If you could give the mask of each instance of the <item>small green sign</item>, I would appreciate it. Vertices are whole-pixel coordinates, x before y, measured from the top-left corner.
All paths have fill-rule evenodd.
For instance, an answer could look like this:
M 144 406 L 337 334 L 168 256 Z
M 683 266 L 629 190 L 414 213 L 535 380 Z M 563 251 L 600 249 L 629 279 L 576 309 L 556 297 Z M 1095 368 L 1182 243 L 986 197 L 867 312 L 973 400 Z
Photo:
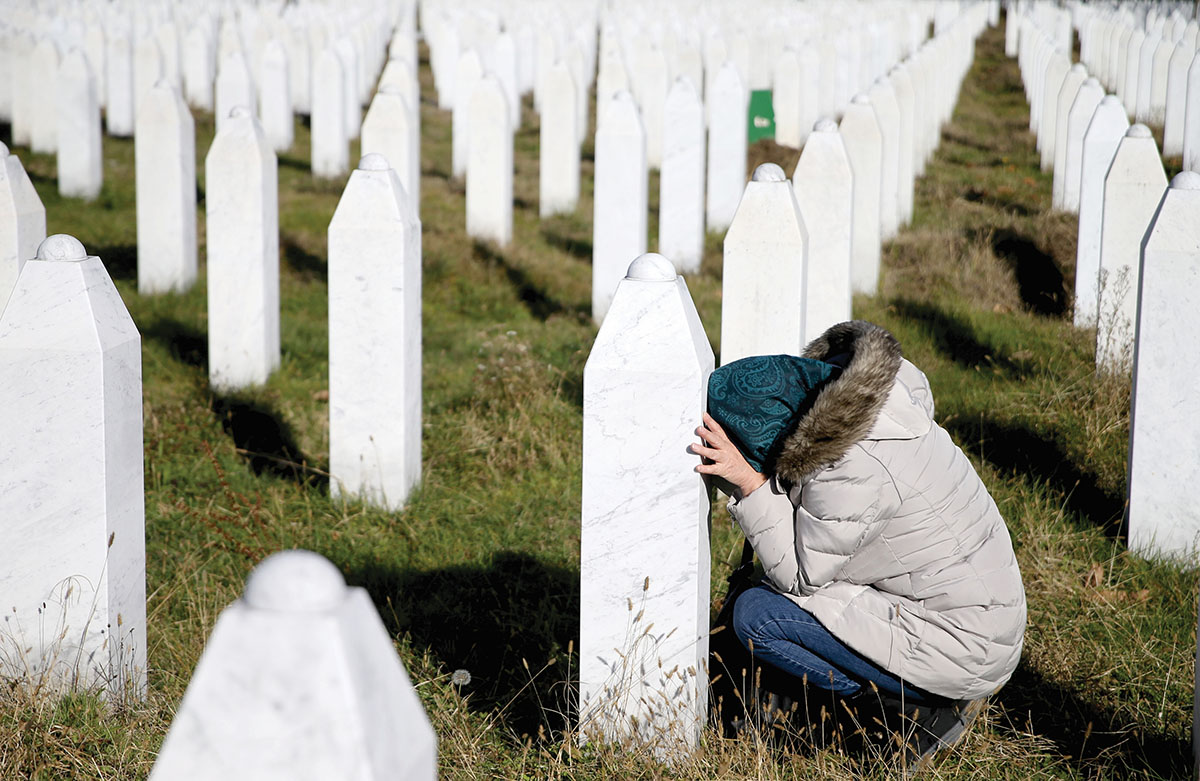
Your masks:
M 749 104 L 747 140 L 750 145 L 762 138 L 775 138 L 775 123 L 772 99 L 772 92 L 768 90 L 756 90 L 751 92 Z

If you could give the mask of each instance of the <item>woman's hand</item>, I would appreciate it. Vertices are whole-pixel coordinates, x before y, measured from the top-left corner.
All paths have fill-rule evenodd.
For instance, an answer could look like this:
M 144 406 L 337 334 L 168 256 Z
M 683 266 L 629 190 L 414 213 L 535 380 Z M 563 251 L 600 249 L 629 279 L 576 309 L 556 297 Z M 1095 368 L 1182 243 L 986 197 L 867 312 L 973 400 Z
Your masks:
M 738 449 L 729 439 L 719 424 L 706 412 L 703 417 L 703 425 L 695 430 L 702 443 L 691 445 L 691 451 L 702 457 L 702 463 L 695 468 L 697 472 L 716 476 L 724 479 L 733 485 L 739 492 L 741 497 L 748 495 L 767 481 L 766 477 L 753 469 Z

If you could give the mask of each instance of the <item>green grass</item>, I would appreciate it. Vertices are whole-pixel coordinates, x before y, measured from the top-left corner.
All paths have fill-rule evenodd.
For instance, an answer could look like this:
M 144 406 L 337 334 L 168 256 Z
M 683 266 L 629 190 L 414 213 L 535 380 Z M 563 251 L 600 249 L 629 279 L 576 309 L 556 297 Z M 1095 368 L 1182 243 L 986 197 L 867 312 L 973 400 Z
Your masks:
M 137 296 L 132 141 L 105 137 L 105 187 L 99 199 L 88 205 L 56 196 L 53 158 L 16 149 L 44 199 L 49 231 L 72 233 L 104 260 L 143 336 L 150 691 L 147 701 L 111 713 L 93 697 L 78 694 L 60 702 L 10 695 L 0 705 L 0 778 L 124 779 L 145 777 L 220 610 L 237 597 L 252 566 L 271 551 L 297 546 L 321 552 L 373 597 L 439 734 L 441 775 L 448 778 L 886 777 L 878 759 L 720 739 L 710 732 L 698 754 L 668 768 L 640 753 L 600 746 L 578 749 L 568 735 L 578 600 L 582 369 L 597 328 L 590 322 L 591 144 L 585 143 L 580 207 L 574 215 L 537 219 L 537 117 L 528 107 L 516 141 L 514 240 L 506 249 L 472 241 L 464 235 L 463 186 L 450 178 L 450 117 L 435 108 L 428 67 L 422 65 L 422 205 L 424 260 L 424 464 L 422 484 L 403 512 L 390 513 L 328 498 L 326 229 L 344 182 L 314 183 L 307 168 L 308 129 L 297 122 L 295 144 L 279 163 L 283 359 L 281 368 L 262 389 L 217 396 L 207 386 L 204 276 L 186 295 Z M 927 372 L 938 399 L 938 418 L 976 463 L 1010 525 L 1029 597 L 1029 628 L 1021 667 L 965 742 L 938 764 L 937 778 L 1179 777 L 1188 772 L 1197 568 L 1148 563 L 1126 553 L 1121 531 L 1128 435 L 1128 383 L 1095 377 L 1093 335 L 1069 324 L 1076 224 L 1069 215 L 1049 213 L 1050 177 L 1039 171 L 1015 64 L 1002 56 L 1002 34 L 986 32 L 956 113 L 917 193 L 914 225 L 886 247 L 880 294 L 855 301 L 855 312 L 896 332 L 910 358 Z M 721 237 L 709 235 L 702 271 L 687 281 L 715 350 L 719 349 Z M 718 506 L 714 512 L 714 585 L 741 544 Z M 200 115 L 196 132 L 203 247 L 203 159 L 214 132 L 211 116 Z M 751 149 L 751 159 L 794 167 L 796 151 L 764 144 Z M 473 682 L 458 689 L 448 679 L 456 667 L 471 670 Z

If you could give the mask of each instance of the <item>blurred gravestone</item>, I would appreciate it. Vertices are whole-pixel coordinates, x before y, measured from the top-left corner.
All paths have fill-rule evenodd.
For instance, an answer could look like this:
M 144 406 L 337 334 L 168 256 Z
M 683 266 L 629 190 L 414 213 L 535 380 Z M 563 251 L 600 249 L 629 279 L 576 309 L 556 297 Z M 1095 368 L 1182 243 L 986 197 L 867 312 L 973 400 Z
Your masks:
M 24 263 L 35 256 L 38 246 L 46 236 L 46 220 L 45 209 L 19 159 L 10 153 L 7 147 L 0 141 L 0 314 L 2 312 Z
M 1129 126 L 1124 107 L 1115 95 L 1107 95 L 1099 104 L 1085 133 L 1081 161 L 1079 227 L 1076 269 L 1074 323 L 1078 327 L 1095 327 L 1099 287 L 1101 237 L 1104 207 L 1104 181 L 1117 149 Z
M 539 216 L 544 217 L 573 212 L 579 199 L 580 185 L 580 159 L 578 141 L 577 86 L 566 62 L 560 60 L 544 66 L 546 72 L 542 77 L 539 157 Z
M 57 117 L 57 165 L 59 194 L 68 197 L 78 197 L 90 201 L 98 196 L 102 187 L 103 165 L 101 146 L 101 119 L 94 77 L 85 55 L 81 49 L 72 49 L 64 59 L 58 76 Z
M 144 294 L 188 290 L 197 277 L 197 243 L 195 149 L 193 119 L 177 90 L 165 81 L 161 81 L 142 98 L 135 137 L 138 257 L 138 292 Z
M 468 236 L 492 241 L 503 248 L 512 238 L 513 181 L 513 132 L 509 120 L 509 109 L 502 84 L 490 73 L 479 81 L 469 98 L 463 94 L 457 97 L 469 100 L 471 129 L 466 169 L 466 228 Z
M 732 61 L 727 61 L 717 72 L 705 95 L 709 132 L 708 143 L 706 223 L 709 230 L 722 231 L 728 228 L 733 218 L 746 178 L 747 128 L 747 111 L 749 96 L 736 67 Z
M 700 269 L 704 246 L 705 129 L 703 104 L 695 86 L 687 77 L 679 77 L 667 95 L 664 114 L 663 155 L 660 178 L 659 215 L 659 252 L 673 261 L 682 273 L 697 273 Z
M 311 167 L 314 177 L 330 179 L 341 177 L 347 172 L 349 164 L 349 140 L 346 135 L 345 106 L 344 94 L 345 82 L 341 60 L 332 49 L 326 48 L 316 60 L 313 76 L 313 93 L 311 103 Z
M 874 295 L 877 289 L 880 264 L 880 201 L 883 148 L 882 134 L 869 98 L 861 94 L 856 96 L 847 107 L 840 124 L 840 131 L 853 173 L 854 207 L 852 222 L 852 257 L 851 276 L 853 291 Z
M 618 284 L 631 261 L 646 251 L 648 183 L 644 132 L 632 94 L 622 90 L 598 105 L 599 120 L 595 141 L 595 167 L 592 278 L 592 316 L 598 321 L 603 320 Z

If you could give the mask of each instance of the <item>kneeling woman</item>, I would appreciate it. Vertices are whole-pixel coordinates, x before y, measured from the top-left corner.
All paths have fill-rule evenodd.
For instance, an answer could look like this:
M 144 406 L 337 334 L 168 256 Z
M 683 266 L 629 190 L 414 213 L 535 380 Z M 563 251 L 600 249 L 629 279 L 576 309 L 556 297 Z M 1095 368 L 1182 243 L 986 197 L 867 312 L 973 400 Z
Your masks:
M 931 389 L 923 373 L 902 357 L 899 344 L 886 330 L 861 320 L 836 325 L 807 347 L 803 356 L 765 356 L 738 360 L 713 372 L 709 385 L 709 411 L 693 449 L 703 460 L 697 471 L 725 480 L 732 495 L 728 508 L 765 568 L 764 582 L 742 593 L 734 606 L 734 630 L 756 659 L 800 680 L 846 697 L 874 697 L 913 713 L 918 734 L 909 759 L 924 757 L 958 739 L 986 697 L 1008 681 L 1019 661 L 1026 620 L 1025 596 L 1009 533 L 995 504 L 964 454 L 934 421 Z

